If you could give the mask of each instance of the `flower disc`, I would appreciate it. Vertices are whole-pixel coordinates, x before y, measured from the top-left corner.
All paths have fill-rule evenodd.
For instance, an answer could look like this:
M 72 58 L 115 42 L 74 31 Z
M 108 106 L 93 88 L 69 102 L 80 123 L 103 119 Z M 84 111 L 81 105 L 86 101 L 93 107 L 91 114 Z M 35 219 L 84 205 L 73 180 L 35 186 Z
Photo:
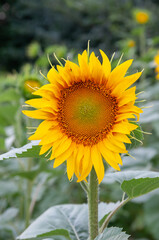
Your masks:
M 58 66 L 56 71 L 53 66 L 46 77 L 51 82 L 33 93 L 42 97 L 30 100 L 25 102 L 38 110 L 22 111 L 28 116 L 34 118 L 43 120 L 33 135 L 28 139 L 33 140 L 40 140 L 41 149 L 40 154 L 43 154 L 51 148 L 51 152 L 50 160 L 54 159 L 54 168 L 60 165 L 67 160 L 67 175 L 70 180 L 74 173 L 79 181 L 85 180 L 94 166 L 99 183 L 101 182 L 104 176 L 104 168 L 103 159 L 116 170 L 120 170 L 119 164 L 123 164 L 119 153 L 126 153 L 127 151 L 124 143 L 132 143 L 127 136 L 138 126 L 128 120 L 135 118 L 139 119 L 139 114 L 143 111 L 134 105 L 136 100 L 135 87 L 128 88 L 140 77 L 141 73 L 137 73 L 124 77 L 133 60 L 129 60 L 121 64 L 111 71 L 111 65 L 107 57 L 102 50 L 100 51 L 103 59 L 102 65 L 93 52 L 89 57 L 85 50 L 82 55 L 78 55 L 79 66 L 67 60 L 64 67 Z
M 109 132 L 113 125 L 117 112 L 118 107 L 116 98 L 111 96 L 109 92 L 103 87 L 98 84 L 95 84 L 90 81 L 86 82 L 81 82 L 75 83 L 70 87 L 67 88 L 62 91 L 61 96 L 58 103 L 59 106 L 58 117 L 59 124 L 62 132 L 72 139 L 72 140 L 78 144 L 82 143 L 85 146 L 91 146 L 97 143 L 106 137 L 107 133 Z

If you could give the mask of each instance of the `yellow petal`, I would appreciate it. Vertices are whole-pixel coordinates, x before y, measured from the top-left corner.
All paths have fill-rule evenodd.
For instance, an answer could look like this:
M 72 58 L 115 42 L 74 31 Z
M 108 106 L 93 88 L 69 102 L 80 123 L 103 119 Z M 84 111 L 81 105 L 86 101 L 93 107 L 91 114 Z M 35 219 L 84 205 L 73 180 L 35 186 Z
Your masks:
M 101 83 L 102 78 L 103 74 L 103 73 L 100 61 L 98 59 L 95 55 L 93 51 L 90 56 L 89 66 L 90 70 L 91 79 L 93 79 L 93 81 L 97 83 Z
M 104 177 L 104 167 L 102 158 L 100 152 L 98 150 L 96 145 L 94 145 L 93 147 L 92 145 L 91 152 L 91 157 L 94 168 L 96 172 L 99 184 L 100 184 L 100 183 Z
M 29 140 L 39 140 L 43 138 L 47 133 L 48 135 L 48 130 L 51 128 L 56 126 L 57 124 L 57 122 L 52 121 L 48 121 L 46 120 L 41 123 L 40 124 L 37 129 L 35 133 L 35 134 L 30 137 L 29 136 Z
M 78 144 L 77 147 L 76 164 L 75 162 L 76 166 L 76 171 L 77 175 L 76 173 L 77 177 L 78 177 L 80 173 L 81 168 L 80 170 L 82 163 L 81 165 L 81 161 L 84 155 L 84 146 L 82 144 Z
M 114 125 L 112 131 L 114 133 L 118 133 L 129 134 L 130 132 L 130 131 L 124 121 L 120 122 Z
M 67 59 L 65 66 L 71 70 L 72 78 L 73 80 L 77 82 L 81 79 L 81 75 L 79 66 L 76 64 L 68 60 Z
M 78 179 L 77 182 L 79 182 L 85 179 L 89 174 L 92 168 L 92 164 L 91 157 L 90 148 L 91 147 L 88 146 L 84 147 L 84 155 L 82 161 L 82 170 L 81 175 Z
M 113 143 L 108 139 L 103 139 L 103 143 L 105 146 L 105 147 L 114 152 L 121 153 L 127 153 L 127 150 L 123 148 L 121 148 L 114 144 L 114 141 Z
M 51 144 L 47 144 L 42 146 L 40 151 L 39 155 L 41 155 L 48 151 L 52 146 L 52 142 Z
M 67 160 L 67 174 L 69 181 L 71 179 L 74 173 L 75 167 L 75 161 L 73 153 Z
M 104 74 L 107 80 L 109 76 L 111 71 L 111 65 L 109 60 L 106 54 L 101 50 L 100 51 L 100 52 L 102 56 L 103 62 L 102 61 L 102 66 L 104 73 Z
M 55 142 L 57 140 L 63 137 L 63 133 L 61 133 L 59 129 L 55 128 L 54 129 L 50 129 L 48 134 L 43 137 L 39 144 L 39 145 L 43 145 Z
M 136 86 L 133 87 L 123 92 L 124 93 L 120 96 L 118 105 L 119 107 L 123 105 L 136 100 L 137 98 L 135 93 L 136 89 Z
M 120 83 L 121 84 L 119 84 L 112 90 L 112 94 L 116 95 L 117 93 L 117 95 L 120 94 L 120 95 L 129 87 L 135 82 L 137 81 L 140 76 L 141 76 L 142 72 L 138 72 L 138 73 L 133 74 L 124 78 L 123 79 Z
M 131 119 L 129 118 L 135 118 L 135 116 L 131 113 L 125 113 L 121 114 L 120 113 L 117 117 L 116 115 L 116 122 L 118 122 L 124 119 L 129 119 L 127 118 Z
M 112 143 L 114 145 L 127 152 L 126 148 L 123 142 L 121 141 L 119 141 L 112 136 L 114 135 L 108 135 L 107 137 L 108 141 Z
M 40 119 L 54 119 L 54 117 L 53 113 L 46 112 L 41 110 L 34 110 L 32 111 L 24 110 L 21 112 L 31 118 Z
M 32 107 L 37 108 L 42 108 L 50 105 L 47 103 L 49 103 L 46 99 L 42 98 L 37 98 L 35 99 L 27 100 L 25 103 L 32 106 Z
M 124 134 L 120 133 L 113 133 L 114 138 L 118 140 L 119 141 L 121 141 L 127 143 L 131 143 L 130 139 Z
M 64 85 L 64 83 L 60 75 L 57 70 L 53 67 L 49 70 L 49 71 L 47 75 L 47 77 L 50 82 L 50 83 L 55 84 L 58 82 L 59 83 L 62 85 Z
M 112 167 L 116 170 L 120 170 L 120 168 L 116 162 L 115 161 L 114 155 L 113 157 L 111 150 L 110 152 L 105 146 L 102 141 L 98 143 L 98 148 L 106 162 Z
M 128 69 L 131 65 L 133 60 L 132 59 L 127 61 L 126 61 L 118 66 L 114 69 L 113 70 L 110 75 L 108 81 L 109 86 L 112 87 L 110 86 L 115 86 L 121 82 L 121 78 L 122 80 L 125 75 Z
M 66 160 L 70 157 L 74 150 L 74 146 L 72 143 L 71 145 L 65 152 L 60 155 L 55 159 L 53 167 L 55 168 L 62 164 Z
M 72 142 L 73 141 L 69 138 L 66 138 L 65 141 L 60 144 L 57 148 L 53 150 L 54 152 L 54 157 L 56 158 L 67 150 L 70 146 Z
M 80 80 L 84 81 L 89 78 L 89 73 L 88 58 L 87 52 L 86 50 L 81 54 L 83 55 L 78 54 L 78 60 L 81 72 L 81 77 L 82 79 Z
M 51 84 L 47 84 L 43 86 L 38 90 L 32 93 L 35 95 L 43 96 L 44 97 L 49 100 L 52 98 L 57 97 L 59 97 L 60 91 L 59 87 L 56 85 Z
M 57 70 L 58 68 L 59 73 L 63 80 L 64 80 L 65 84 L 67 84 L 68 87 L 73 81 L 72 76 L 71 78 L 70 70 L 68 70 L 68 68 L 57 65 Z

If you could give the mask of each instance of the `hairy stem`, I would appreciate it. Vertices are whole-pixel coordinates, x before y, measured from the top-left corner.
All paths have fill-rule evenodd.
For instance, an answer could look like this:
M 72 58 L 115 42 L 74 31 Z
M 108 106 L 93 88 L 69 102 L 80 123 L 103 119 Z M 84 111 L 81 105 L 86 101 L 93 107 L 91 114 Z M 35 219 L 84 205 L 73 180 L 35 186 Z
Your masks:
M 98 234 L 98 182 L 96 174 L 94 168 L 93 168 L 90 174 L 89 179 L 89 191 L 87 195 L 88 196 L 88 200 L 89 216 L 89 240 L 94 240 L 95 238 Z

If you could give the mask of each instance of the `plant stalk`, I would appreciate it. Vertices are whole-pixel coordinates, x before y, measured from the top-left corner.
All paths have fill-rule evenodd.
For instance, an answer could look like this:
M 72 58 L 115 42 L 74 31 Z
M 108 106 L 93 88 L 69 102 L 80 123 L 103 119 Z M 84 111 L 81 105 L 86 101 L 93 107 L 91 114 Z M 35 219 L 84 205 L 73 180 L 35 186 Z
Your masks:
M 131 200 L 128 198 L 124 199 L 126 200 L 122 200 L 120 204 L 108 215 L 101 227 L 99 231 L 99 233 L 102 233 L 107 226 L 108 226 L 109 222 L 116 212 L 124 205 L 129 201 Z
M 87 196 L 88 196 L 88 200 L 89 218 L 89 240 L 94 240 L 98 234 L 98 182 L 95 170 L 93 168 L 90 174 L 89 179 L 89 190 Z

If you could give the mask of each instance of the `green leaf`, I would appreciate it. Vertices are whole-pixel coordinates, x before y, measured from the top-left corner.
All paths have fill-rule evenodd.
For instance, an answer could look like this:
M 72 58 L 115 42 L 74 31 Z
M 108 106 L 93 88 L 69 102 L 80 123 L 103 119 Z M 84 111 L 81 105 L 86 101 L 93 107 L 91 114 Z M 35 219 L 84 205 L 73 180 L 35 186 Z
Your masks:
M 128 240 L 128 239 L 130 235 L 127 235 L 124 231 L 123 233 L 121 228 L 114 227 L 110 227 L 112 228 L 106 228 L 103 232 L 103 233 L 96 237 L 95 240 Z
M 87 204 L 70 204 L 66 205 L 58 205 L 50 208 L 45 212 L 30 225 L 18 238 L 19 239 L 36 239 L 42 236 L 50 236 L 54 234 L 58 235 L 57 234 L 57 231 L 59 231 L 59 236 L 61 231 L 64 231 L 65 234 L 67 230 L 72 240 L 87 239 L 88 237 L 88 208 Z M 104 203 L 100 203 L 99 206 L 99 221 L 107 214 L 115 208 L 118 203 L 114 204 L 113 203 L 109 204 Z
M 132 199 L 140 196 L 150 192 L 155 189 L 159 188 L 159 174 L 158 172 L 146 171 L 122 171 L 124 172 L 113 173 L 107 174 L 104 179 L 103 182 L 104 183 L 112 183 L 116 181 L 120 183 L 121 185 L 122 190 L 128 195 L 128 197 Z
M 31 142 L 27 144 L 20 148 L 14 148 L 8 152 L 1 155 L 0 156 L 0 160 L 4 160 L 5 159 L 21 157 L 21 158 L 26 157 L 39 157 L 40 146 L 38 145 L 39 141 L 31 141 Z
M 122 190 L 127 194 L 129 198 L 134 199 L 132 198 L 138 197 L 145 194 L 150 192 L 155 189 L 159 188 L 159 177 L 155 177 L 157 178 L 147 178 L 133 179 L 128 181 L 124 181 L 121 186 Z

